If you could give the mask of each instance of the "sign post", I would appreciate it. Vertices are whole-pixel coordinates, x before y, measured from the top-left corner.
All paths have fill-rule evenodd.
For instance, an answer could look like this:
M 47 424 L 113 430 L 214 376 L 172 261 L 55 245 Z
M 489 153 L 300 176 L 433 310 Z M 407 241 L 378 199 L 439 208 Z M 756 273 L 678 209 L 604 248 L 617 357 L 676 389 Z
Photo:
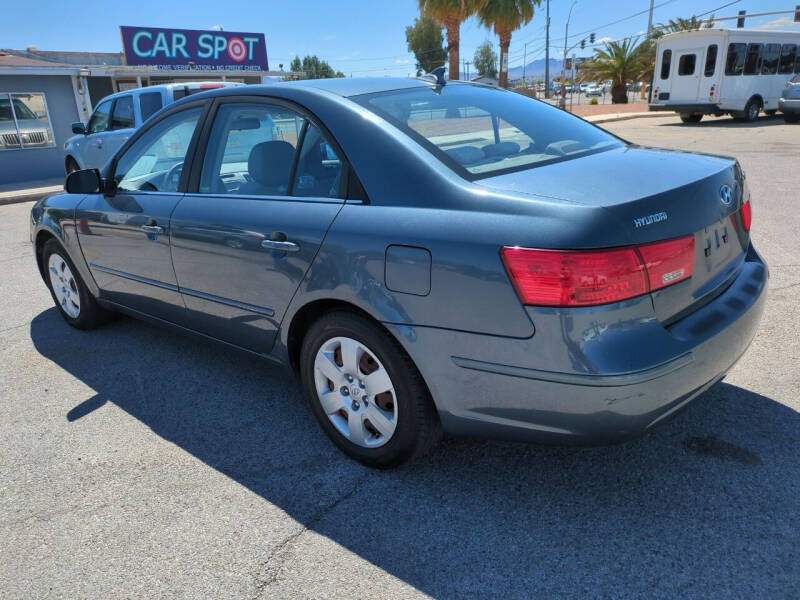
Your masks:
M 195 67 L 211 70 L 268 70 L 265 34 L 221 31 L 211 31 L 122 26 L 120 28 L 122 38 L 125 64 L 131 66 L 153 66 L 161 69 L 180 70 Z

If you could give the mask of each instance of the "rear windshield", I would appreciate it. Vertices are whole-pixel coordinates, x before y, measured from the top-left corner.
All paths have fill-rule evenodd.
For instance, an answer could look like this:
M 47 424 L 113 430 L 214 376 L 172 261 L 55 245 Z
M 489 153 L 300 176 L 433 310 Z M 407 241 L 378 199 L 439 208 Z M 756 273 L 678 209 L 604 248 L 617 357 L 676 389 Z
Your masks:
M 362 95 L 352 99 L 395 125 L 464 177 L 472 179 L 538 166 L 623 146 L 619 139 L 561 110 L 514 92 L 471 85 L 449 84 L 440 88 L 424 87 Z

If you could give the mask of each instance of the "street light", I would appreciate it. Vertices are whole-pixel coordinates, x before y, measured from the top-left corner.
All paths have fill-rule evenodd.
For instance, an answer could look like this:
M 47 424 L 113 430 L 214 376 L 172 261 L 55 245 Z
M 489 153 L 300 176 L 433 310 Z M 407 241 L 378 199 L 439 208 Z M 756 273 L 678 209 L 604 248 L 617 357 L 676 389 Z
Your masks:
M 566 88 L 565 77 L 566 69 L 568 34 L 568 29 L 572 11 L 578 0 L 573 0 L 569 11 L 565 29 L 565 35 L 564 52 L 562 66 L 561 89 L 561 97 L 559 100 L 559 107 L 565 110 L 566 102 Z

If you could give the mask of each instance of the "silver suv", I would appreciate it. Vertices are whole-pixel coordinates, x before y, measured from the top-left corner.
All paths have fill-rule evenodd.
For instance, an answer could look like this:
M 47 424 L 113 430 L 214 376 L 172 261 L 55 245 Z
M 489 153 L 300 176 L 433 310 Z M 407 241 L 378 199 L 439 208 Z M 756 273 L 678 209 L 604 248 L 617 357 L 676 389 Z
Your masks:
M 102 168 L 108 160 L 147 119 L 163 107 L 183 97 L 210 89 L 232 86 L 239 86 L 245 84 L 230 82 L 190 82 L 159 85 L 125 91 L 107 96 L 99 102 L 86 125 L 81 122 L 72 123 L 72 131 L 76 134 L 65 141 L 65 169 L 68 174 L 81 169 Z

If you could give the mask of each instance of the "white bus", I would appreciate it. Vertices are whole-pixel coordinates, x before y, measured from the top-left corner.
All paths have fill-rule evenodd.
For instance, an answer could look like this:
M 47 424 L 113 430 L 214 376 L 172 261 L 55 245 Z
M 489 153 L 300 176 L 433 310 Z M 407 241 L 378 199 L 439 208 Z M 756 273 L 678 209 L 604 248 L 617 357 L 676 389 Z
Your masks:
M 740 120 L 754 121 L 763 109 L 768 115 L 777 112 L 779 98 L 788 80 L 800 71 L 800 32 L 708 29 L 668 34 L 659 40 L 657 45 L 651 110 L 678 112 L 684 123 L 698 123 L 706 114 L 717 115 L 728 114 Z

